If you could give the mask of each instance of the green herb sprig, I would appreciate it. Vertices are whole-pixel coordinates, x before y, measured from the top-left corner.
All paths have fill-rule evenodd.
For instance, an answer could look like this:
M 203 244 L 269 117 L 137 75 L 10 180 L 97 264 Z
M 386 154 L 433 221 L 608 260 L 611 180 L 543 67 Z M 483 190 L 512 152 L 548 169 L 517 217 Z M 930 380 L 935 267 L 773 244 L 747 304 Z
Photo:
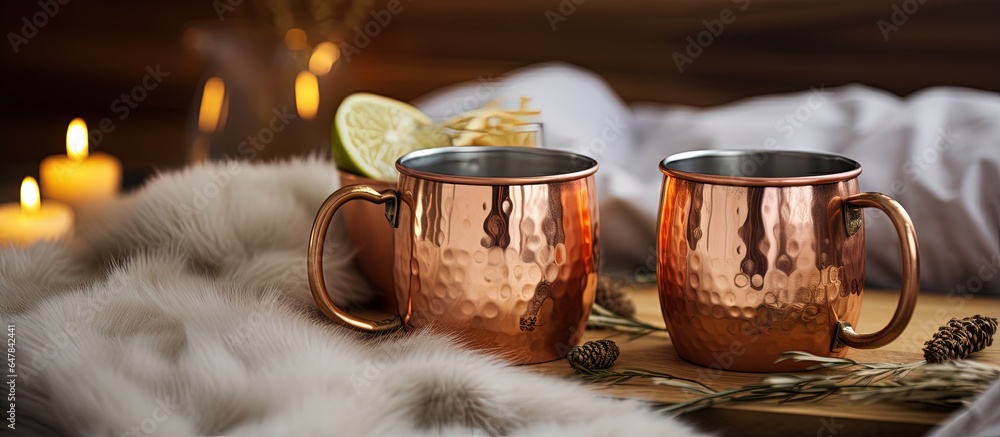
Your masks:
M 577 378 L 594 383 L 619 384 L 638 378 L 650 379 L 654 384 L 680 388 L 700 396 L 680 403 L 655 403 L 657 411 L 677 416 L 725 403 L 775 401 L 779 403 L 818 402 L 835 395 L 864 404 L 879 402 L 905 403 L 936 407 L 955 408 L 968 404 L 1000 377 L 1000 368 L 970 360 L 952 361 L 930 365 L 923 361 L 904 364 L 859 362 L 853 359 L 816 356 L 805 352 L 792 351 L 783 353 L 779 361 L 816 362 L 808 370 L 837 370 L 837 373 L 782 374 L 766 375 L 760 382 L 726 390 L 717 390 L 699 381 L 639 368 L 630 368 L 622 370 L 592 370 L 578 373 Z
M 667 332 L 667 328 L 640 321 L 636 319 L 619 315 L 595 303 L 592 307 L 588 320 L 588 327 L 613 330 L 614 331 L 628 334 L 630 339 L 638 338 L 654 332 Z

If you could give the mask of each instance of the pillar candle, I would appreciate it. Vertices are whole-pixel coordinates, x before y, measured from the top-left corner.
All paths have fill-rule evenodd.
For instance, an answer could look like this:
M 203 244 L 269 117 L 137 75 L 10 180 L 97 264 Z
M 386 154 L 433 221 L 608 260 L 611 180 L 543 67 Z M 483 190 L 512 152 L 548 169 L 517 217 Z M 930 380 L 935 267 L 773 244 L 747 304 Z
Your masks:
M 41 202 L 37 182 L 32 177 L 26 177 L 22 183 L 20 204 L 14 203 L 0 205 L 0 247 L 10 244 L 18 246 L 28 246 L 40 240 L 54 240 L 69 234 L 72 230 L 74 218 L 73 211 L 68 205 L 55 201 Z
M 44 159 L 41 164 L 40 172 L 43 197 L 61 201 L 76 207 L 112 199 L 116 197 L 120 191 L 122 170 L 120 161 L 113 156 L 101 153 L 89 154 L 86 124 L 78 118 L 72 121 L 67 131 L 67 155 L 51 156 Z

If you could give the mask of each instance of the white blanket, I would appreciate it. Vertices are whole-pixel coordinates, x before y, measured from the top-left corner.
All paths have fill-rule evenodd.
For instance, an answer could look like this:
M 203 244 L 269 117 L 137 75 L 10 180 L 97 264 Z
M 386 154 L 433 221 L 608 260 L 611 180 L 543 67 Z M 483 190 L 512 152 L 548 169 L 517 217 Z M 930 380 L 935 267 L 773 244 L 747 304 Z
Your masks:
M 760 149 L 809 150 L 841 154 L 862 163 L 861 190 L 883 192 L 895 198 L 907 209 L 917 230 L 921 252 L 921 289 L 965 294 L 1000 293 L 1000 96 L 994 93 L 960 88 L 933 88 L 903 98 L 858 84 L 830 89 L 818 83 L 813 89 L 793 94 L 760 97 L 712 108 L 643 104 L 627 107 L 600 77 L 581 69 L 556 63 L 530 67 L 501 78 L 489 77 L 436 92 L 416 102 L 418 106 L 433 117 L 446 117 L 497 98 L 511 105 L 521 96 L 531 97 L 531 107 L 542 111 L 546 147 L 577 151 L 595 157 L 601 165 L 597 175 L 601 207 L 604 259 L 613 263 L 601 267 L 632 273 L 648 273 L 654 270 L 655 225 L 661 178 L 657 163 L 670 154 L 693 149 Z M 896 287 L 901 273 L 899 246 L 890 221 L 879 213 L 866 210 L 867 278 L 870 285 Z
M 26 250 L 0 247 L 0 318 L 8 330 L 8 376 L 10 428 L 21 435 L 147 436 L 224 435 L 254 436 L 471 434 L 616 435 L 626 430 L 637 435 L 695 435 L 679 422 L 653 413 L 637 402 L 606 399 L 575 383 L 529 373 L 485 355 L 463 350 L 451 339 L 419 332 L 369 339 L 325 320 L 313 304 L 306 277 L 306 248 L 314 215 L 323 199 L 335 189 L 336 173 L 330 162 L 311 160 L 271 165 L 221 163 L 160 175 L 138 192 L 82 219 L 73 240 L 60 244 L 38 244 Z M 328 285 L 337 304 L 359 303 L 368 297 L 368 288 L 349 264 L 350 248 L 331 236 L 326 257 Z

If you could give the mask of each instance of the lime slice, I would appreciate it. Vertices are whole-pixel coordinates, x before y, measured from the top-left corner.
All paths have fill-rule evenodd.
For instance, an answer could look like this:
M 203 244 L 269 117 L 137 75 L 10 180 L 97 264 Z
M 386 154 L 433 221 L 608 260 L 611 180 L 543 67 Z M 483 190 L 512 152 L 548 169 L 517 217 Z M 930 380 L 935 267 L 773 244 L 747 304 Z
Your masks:
M 415 150 L 451 145 L 450 137 L 440 128 L 432 125 L 431 119 L 414 107 L 396 100 L 368 93 L 355 93 L 344 99 L 335 116 L 332 135 L 333 155 L 340 169 L 378 180 L 395 181 L 398 175 L 394 165 L 397 159 L 407 153 Z

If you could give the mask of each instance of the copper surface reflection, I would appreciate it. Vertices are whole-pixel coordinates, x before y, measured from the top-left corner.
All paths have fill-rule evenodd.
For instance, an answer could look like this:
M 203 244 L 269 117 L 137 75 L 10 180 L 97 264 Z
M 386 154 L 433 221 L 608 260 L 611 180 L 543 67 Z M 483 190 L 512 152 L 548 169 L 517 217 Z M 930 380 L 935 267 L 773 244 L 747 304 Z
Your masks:
M 310 248 L 310 281 L 316 301 L 327 316 L 363 330 L 431 329 L 453 334 L 467 345 L 492 351 L 519 365 L 559 359 L 581 340 L 596 288 L 599 259 L 599 220 L 594 177 L 597 162 L 577 155 L 546 150 L 510 148 L 507 156 L 502 148 L 463 147 L 456 151 L 443 150 L 412 156 L 415 168 L 402 167 L 408 158 L 400 159 L 400 175 L 396 188 L 379 191 L 364 185 L 347 186 L 332 195 L 317 216 Z M 350 315 L 333 305 L 323 287 L 320 255 L 326 227 L 338 208 L 353 198 L 384 204 L 387 218 L 394 224 L 391 253 L 382 253 L 384 262 L 391 264 L 396 318 L 370 320 Z M 488 149 L 489 156 L 477 153 L 477 149 Z
M 672 342 L 680 357 L 695 363 L 730 370 L 755 371 L 799 370 L 809 365 L 786 362 L 775 364 L 782 352 L 796 350 L 823 356 L 844 356 L 848 345 L 855 347 L 879 347 L 901 334 L 915 305 L 917 257 L 915 235 L 904 211 L 888 197 L 875 193 L 860 193 L 857 176 L 861 169 L 848 167 L 839 175 L 813 175 L 797 179 L 788 168 L 774 169 L 774 175 L 730 177 L 710 174 L 711 167 L 699 169 L 695 163 L 688 166 L 704 172 L 689 178 L 686 172 L 664 171 L 658 233 L 658 282 L 662 312 L 669 328 Z M 865 249 L 862 215 L 850 213 L 863 206 L 884 208 L 899 228 L 908 269 L 900 309 L 889 326 L 874 334 L 859 335 L 852 330 L 857 326 L 864 289 Z M 811 155 L 789 157 L 790 162 L 811 159 Z M 720 162 L 733 167 L 742 161 Z

